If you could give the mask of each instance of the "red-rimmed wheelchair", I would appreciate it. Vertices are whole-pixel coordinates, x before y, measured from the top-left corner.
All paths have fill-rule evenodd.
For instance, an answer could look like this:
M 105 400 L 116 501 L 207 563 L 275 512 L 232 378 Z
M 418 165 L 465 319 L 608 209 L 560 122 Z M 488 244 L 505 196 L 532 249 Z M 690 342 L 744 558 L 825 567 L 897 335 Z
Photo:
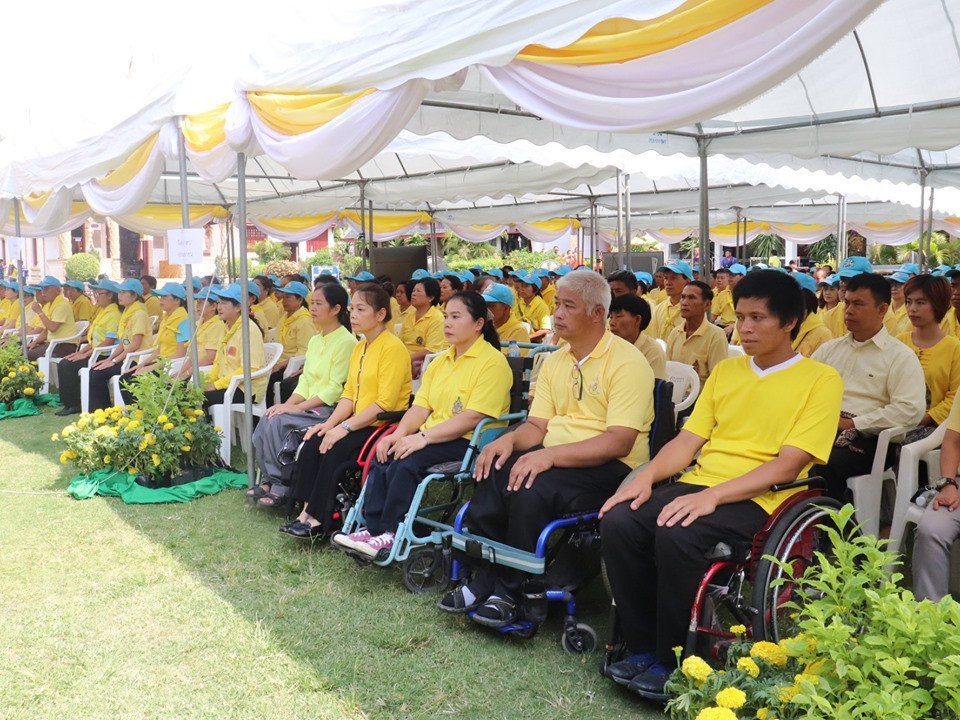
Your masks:
M 690 613 L 690 621 L 684 647 L 684 656 L 695 654 L 722 662 L 728 647 L 739 637 L 729 629 L 736 625 L 743 625 L 752 639 L 776 642 L 795 633 L 793 602 L 800 605 L 812 597 L 810 588 L 803 583 L 804 572 L 817 561 L 817 554 L 830 555 L 831 541 L 829 535 L 822 527 L 832 525 L 831 513 L 840 509 L 841 503 L 824 495 L 820 478 L 807 478 L 773 486 L 772 491 L 805 488 L 784 501 L 769 517 L 750 543 L 736 544 L 718 543 L 706 556 L 711 563 L 699 584 Z M 611 604 L 610 634 L 601 671 L 622 658 L 625 649 L 621 641 L 615 602 Z

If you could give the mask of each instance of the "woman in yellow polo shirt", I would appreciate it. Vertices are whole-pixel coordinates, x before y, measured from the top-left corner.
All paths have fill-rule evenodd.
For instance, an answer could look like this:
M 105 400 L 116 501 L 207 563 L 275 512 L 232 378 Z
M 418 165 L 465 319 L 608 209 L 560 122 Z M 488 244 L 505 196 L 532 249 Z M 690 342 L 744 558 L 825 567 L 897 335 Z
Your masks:
M 148 349 L 153 345 L 153 337 L 151 323 L 144 304 L 141 300 L 143 289 L 140 281 L 130 278 L 119 285 L 117 294 L 120 306 L 124 308 L 117 329 L 118 341 L 110 355 L 93 366 L 89 375 L 89 411 L 109 408 L 112 404 L 109 391 L 109 379 L 120 374 L 121 364 L 128 353 Z
M 399 337 L 408 350 L 412 362 L 417 365 L 417 375 L 419 375 L 419 365 L 427 354 L 438 352 L 444 348 L 443 327 L 443 315 L 436 306 L 440 300 L 440 287 L 436 280 L 430 277 L 416 281 L 411 294 L 411 305 L 415 309 L 404 318 Z
M 540 342 L 542 338 L 550 332 L 549 322 L 550 310 L 540 295 L 540 279 L 534 271 L 518 277 L 517 290 L 519 298 L 518 308 L 521 321 L 528 323 L 531 327 L 530 334 L 531 342 Z
M 400 339 L 385 330 L 391 320 L 389 294 L 378 285 L 365 283 L 357 287 L 351 299 L 350 321 L 353 331 L 364 338 L 353 348 L 343 393 L 333 412 L 327 420 L 310 428 L 304 436 L 305 446 L 301 449 L 293 477 L 293 497 L 307 502 L 298 517 L 280 528 L 281 532 L 300 538 L 316 537 L 330 531 L 334 504 L 339 485 L 338 467 L 355 461 L 360 450 L 382 421 L 376 420 L 379 413 L 405 410 L 409 403 L 411 387 L 409 354 Z
M 283 297 L 275 294 L 276 289 L 271 279 L 265 275 L 257 275 L 253 281 L 260 291 L 256 301 L 252 306 L 255 315 L 261 314 L 267 326 L 260 329 L 264 332 L 274 329 L 280 325 L 283 314 Z
M 94 306 L 90 299 L 85 293 L 85 286 L 83 282 L 70 280 L 63 283 L 63 293 L 66 298 L 71 304 L 75 321 L 91 321 L 95 312 Z
M 921 430 L 908 435 L 907 441 L 911 442 L 927 435 L 949 415 L 960 381 L 960 341 L 955 336 L 946 334 L 939 325 L 951 305 L 951 286 L 944 278 L 930 275 L 920 275 L 910 278 L 904 285 L 905 306 L 912 329 L 902 333 L 896 337 L 916 353 L 922 367 L 927 390 L 927 410 L 920 422 Z
M 226 332 L 226 326 L 220 317 L 218 311 L 218 298 L 207 288 L 203 288 L 194 294 L 196 309 L 196 317 L 199 324 L 196 330 L 198 361 L 201 368 L 212 365 L 214 361 L 221 342 Z M 187 380 L 192 374 L 192 360 L 191 353 L 186 351 L 189 347 L 192 340 L 189 329 L 189 320 L 183 320 L 178 328 L 177 341 L 183 343 L 185 348 L 185 358 L 179 377 Z
M 512 374 L 506 359 L 500 351 L 499 339 L 482 296 L 472 292 L 460 292 L 448 299 L 443 333 L 451 347 L 430 363 L 412 406 L 405 414 L 394 433 L 378 442 L 376 460 L 368 471 L 364 494 L 364 515 L 367 526 L 356 533 L 335 535 L 332 542 L 372 558 L 393 546 L 395 531 L 408 510 L 419 482 L 429 467 L 440 463 L 463 459 L 475 427 L 484 419 L 498 417 L 509 411 Z
M 831 275 L 820 284 L 822 305 L 819 313 L 825 325 L 835 337 L 841 337 L 847 333 L 844 317 L 844 303 L 840 302 L 839 276 Z
M 814 351 L 827 341 L 833 339 L 833 334 L 824 324 L 817 312 L 818 302 L 815 292 L 816 288 L 815 280 L 806 273 L 794 273 L 790 276 L 797 281 L 800 286 L 805 305 L 805 314 L 796 337 L 792 343 L 792 347 L 805 357 L 810 357 Z
M 113 346 L 116 342 L 121 313 L 118 296 L 119 286 L 111 280 L 105 280 L 96 286 L 92 286 L 98 310 L 88 330 L 85 347 L 61 360 L 57 367 L 58 385 L 60 400 L 63 406 L 56 414 L 63 417 L 81 412 L 81 391 L 79 373 L 81 369 L 88 366 L 89 359 L 95 348 Z
M 282 381 L 285 370 L 291 358 L 299 356 L 306 356 L 308 344 L 317 331 L 314 325 L 306 299 L 309 291 L 305 284 L 298 282 L 291 282 L 275 291 L 280 298 L 285 314 L 280 325 L 277 339 L 283 346 L 283 351 L 271 374 L 267 389 L 267 405 L 273 405 L 282 401 L 281 397 L 273 397 L 273 384 Z
M 243 373 L 241 298 L 241 288 L 239 284 L 232 284 L 224 289 L 217 289 L 213 291 L 218 299 L 218 312 L 227 329 L 222 339 L 208 377 L 210 381 L 204 388 L 204 408 L 218 404 L 222 404 L 226 390 L 230 384 L 232 378 Z M 263 335 L 260 326 L 255 322 L 249 322 L 249 344 L 250 372 L 255 372 L 265 366 Z M 252 381 L 253 401 L 259 401 L 266 389 L 267 377 L 261 376 Z M 233 402 L 238 403 L 244 401 L 242 386 L 234 393 Z M 255 287 L 252 282 L 248 285 Z

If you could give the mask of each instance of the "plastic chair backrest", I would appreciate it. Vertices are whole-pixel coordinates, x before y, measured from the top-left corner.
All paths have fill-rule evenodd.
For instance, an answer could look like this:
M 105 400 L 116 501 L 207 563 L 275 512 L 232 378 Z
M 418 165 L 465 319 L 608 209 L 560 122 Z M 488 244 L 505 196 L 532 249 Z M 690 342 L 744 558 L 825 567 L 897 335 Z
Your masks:
M 728 347 L 728 358 L 732 358 L 739 357 L 747 355 L 746 354 L 742 347 L 736 345 L 730 344 Z
M 667 345 L 666 341 L 660 338 L 656 338 L 656 341 L 660 346 L 663 350 L 665 353 L 667 350 Z
M 693 404 L 699 394 L 700 386 L 699 377 L 695 369 L 691 366 L 673 361 L 666 361 L 666 370 L 669 380 L 673 385 L 673 400 L 676 410 L 682 410 Z
M 654 410 L 654 417 L 649 434 L 649 455 L 651 459 L 658 453 L 660 449 L 674 438 L 677 432 L 673 398 L 673 384 L 668 381 L 656 379 L 653 392 Z

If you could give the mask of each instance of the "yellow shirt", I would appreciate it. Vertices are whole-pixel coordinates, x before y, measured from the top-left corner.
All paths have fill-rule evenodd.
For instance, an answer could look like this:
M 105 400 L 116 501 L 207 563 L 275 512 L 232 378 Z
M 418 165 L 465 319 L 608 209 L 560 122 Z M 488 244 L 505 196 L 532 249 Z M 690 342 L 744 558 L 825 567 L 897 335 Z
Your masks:
M 12 301 L 4 297 L 5 298 L 0 299 L 0 325 L 6 319 L 8 311 Z
M 535 295 L 532 299 L 529 304 L 521 299 L 518 304 L 520 320 L 530 324 L 532 332 L 540 331 L 544 326 L 544 322 L 550 315 L 550 311 L 546 303 L 543 298 Z
M 926 385 L 926 403 L 927 411 L 936 424 L 942 423 L 949 415 L 960 381 L 960 341 L 954 336 L 948 334 L 932 347 L 921 349 L 916 346 L 912 339 L 912 332 L 908 331 L 896 337 L 915 353 L 921 365 Z
M 954 403 L 947 418 L 947 429 L 960 433 L 960 403 Z
M 394 297 L 390 297 L 391 320 L 387 322 L 387 330 L 393 333 L 396 323 L 402 322 L 403 314 L 400 310 L 398 301 Z
M 530 337 L 525 327 L 514 317 L 510 316 L 504 324 L 496 328 L 498 334 L 501 342 L 509 343 L 511 341 L 515 341 L 519 343 L 530 343 Z M 521 350 L 521 355 L 526 357 L 530 350 Z M 501 351 L 505 354 L 509 352 L 509 348 L 504 347 Z
M 243 358 L 241 325 L 243 317 L 236 320 L 231 328 L 226 331 L 222 339 L 209 375 L 209 379 L 216 389 L 227 389 L 234 375 L 243 375 Z M 249 331 L 250 341 L 250 371 L 255 372 L 265 367 L 265 355 L 262 332 L 251 322 Z M 252 380 L 252 389 L 255 401 L 259 401 L 265 391 L 269 378 L 266 374 Z M 241 393 L 243 388 L 242 383 L 240 387 Z
M 735 323 L 736 317 L 732 296 L 732 292 L 728 287 L 715 295 L 711 304 L 711 313 L 714 319 L 720 318 L 722 325 L 726 326 Z
M 680 309 L 679 300 L 675 305 L 670 302 L 669 295 L 665 300 L 656 306 L 653 311 L 651 323 L 647 327 L 644 332 L 652 337 L 667 340 L 670 333 L 674 328 L 683 324 L 683 319 L 680 315 Z
M 52 301 L 43 306 L 43 311 L 47 318 L 54 322 L 60 323 L 60 325 L 55 331 L 47 331 L 47 339 L 52 340 L 66 338 L 76 335 L 77 331 L 71 303 L 61 294 L 57 294 Z
M 551 315 L 554 311 L 555 305 L 556 287 L 551 283 L 541 290 L 541 296 L 548 308 Z
M 7 323 L 12 322 L 18 324 L 15 326 L 19 327 L 20 310 L 21 306 L 19 298 L 12 300 L 8 300 L 9 305 L 7 307 L 4 319 Z
M 153 344 L 153 336 L 151 324 L 143 302 L 137 301 L 123 310 L 119 321 L 117 333 L 118 337 L 118 343 L 124 345 L 126 350 L 136 335 L 142 335 L 142 342 L 137 350 L 145 350 L 151 348 Z
M 272 296 L 265 301 L 256 303 L 252 306 L 256 317 L 257 309 L 259 309 L 266 325 L 263 330 L 276 328 L 281 322 L 282 307 L 276 303 L 271 301 Z
M 311 338 L 317 333 L 310 313 L 305 307 L 301 307 L 291 315 L 287 316 L 281 324 L 279 334 L 279 341 L 283 346 L 283 351 L 280 360 L 287 360 L 295 356 L 305 356 Z
M 82 293 L 71 303 L 73 314 L 75 321 L 91 321 L 95 313 L 93 304 L 88 296 Z
M 437 306 L 432 306 L 421 318 L 417 319 L 415 310 L 405 316 L 400 332 L 399 337 L 410 354 L 425 350 L 430 353 L 438 352 L 443 349 L 445 342 L 443 331 L 444 318 Z
M 251 313 L 254 319 L 259 326 L 262 334 L 267 332 L 271 327 L 268 322 L 264 307 L 255 305 L 251 305 L 250 308 Z
M 103 344 L 108 334 L 118 335 L 118 329 L 121 316 L 121 309 L 114 303 L 111 304 L 105 308 L 98 307 L 98 311 L 88 330 L 87 337 L 88 344 L 92 347 L 96 347 Z
M 159 318 L 163 313 L 160 304 L 159 297 L 151 293 L 150 295 L 144 297 L 142 301 L 145 306 L 148 317 L 155 317 Z
M 513 381 L 512 373 L 504 355 L 496 349 L 481 336 L 464 354 L 456 359 L 453 346 L 432 360 L 424 374 L 421 385 L 413 404 L 428 410 L 430 414 L 420 429 L 427 430 L 440 424 L 467 410 L 475 411 L 485 416 L 495 418 L 508 413 L 510 404 L 510 391 Z M 470 440 L 473 432 L 472 428 L 461 436 Z
M 826 463 L 834 443 L 843 393 L 843 383 L 838 373 L 831 367 L 797 355 L 779 366 L 761 372 L 750 357 L 734 357 L 718 366 L 702 390 L 692 413 L 683 429 L 706 440 L 693 469 L 682 476 L 680 482 L 709 487 L 740 477 L 761 465 L 777 458 L 785 444 L 812 454 L 813 459 L 797 476 L 804 478 L 814 463 Z M 766 491 L 752 500 L 769 514 L 790 495 L 805 489 L 797 488 L 776 493 Z
M 304 368 L 294 393 L 305 399 L 318 398 L 326 405 L 333 406 L 340 399 L 347 376 L 352 352 L 357 344 L 357 338 L 345 327 L 341 326 L 325 336 L 321 333 L 314 335 L 308 343 Z M 404 362 L 409 362 L 405 356 Z
M 215 352 L 219 349 L 220 344 L 227 329 L 225 324 L 219 316 L 215 313 L 209 320 L 202 322 L 198 328 L 196 333 L 198 354 L 201 359 L 211 350 Z
M 894 331 L 887 327 L 889 333 L 895 337 L 905 332 L 912 330 L 912 326 L 907 315 L 906 306 L 904 303 L 898 310 L 894 311 L 895 321 Z M 948 315 L 955 310 L 951 307 L 948 311 Z M 885 319 L 885 326 L 887 325 Z
M 667 380 L 668 378 L 665 367 L 666 359 L 666 353 L 658 342 L 653 338 L 641 333 L 638 337 L 634 344 L 641 352 L 649 364 L 653 372 L 656 379 Z
M 833 335 L 818 315 L 811 313 L 805 318 L 800 327 L 797 337 L 792 344 L 793 349 L 798 351 L 805 357 L 810 357 L 814 351 L 827 341 L 833 339 Z
M 349 399 L 354 403 L 353 414 L 358 414 L 374 403 L 384 412 L 404 411 L 408 406 L 412 388 L 411 364 L 408 351 L 400 339 L 388 332 L 381 332 L 370 344 L 365 339 L 358 342 L 351 353 L 348 372 L 341 399 Z M 383 421 L 375 421 L 374 426 L 382 425 Z
M 649 430 L 654 418 L 653 405 L 654 375 L 648 364 L 641 361 L 640 351 L 630 343 L 606 331 L 592 352 L 578 362 L 568 346 L 549 354 L 540 370 L 530 416 L 548 421 L 543 446 L 549 447 L 583 441 L 600 435 L 610 426 L 628 427 L 639 431 L 630 453 L 618 459 L 633 468 L 649 460 Z
M 847 333 L 844 318 L 845 303 L 840 302 L 833 309 L 822 309 L 820 314 L 824 325 L 828 328 L 836 339 Z
M 177 350 L 177 335 L 181 322 L 188 319 L 188 314 L 186 308 L 179 307 L 170 314 L 164 314 L 160 321 L 156 335 L 155 344 L 161 358 L 171 358 Z
M 717 365 L 728 357 L 728 343 L 724 331 L 704 319 L 698 328 L 688 338 L 683 325 L 674 328 L 667 339 L 667 359 L 692 366 L 700 376 L 701 388 Z
M 661 303 L 668 298 L 664 289 L 654 286 L 648 294 L 649 300 L 651 307 Z

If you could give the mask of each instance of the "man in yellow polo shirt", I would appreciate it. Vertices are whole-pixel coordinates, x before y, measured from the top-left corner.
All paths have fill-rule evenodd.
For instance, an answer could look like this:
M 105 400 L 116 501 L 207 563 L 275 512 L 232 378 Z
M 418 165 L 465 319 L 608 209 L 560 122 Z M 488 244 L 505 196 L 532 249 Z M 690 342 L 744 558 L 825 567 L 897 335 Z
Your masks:
M 33 362 L 45 354 L 50 341 L 73 337 L 76 333 L 76 326 L 70 302 L 61 294 L 61 281 L 51 276 L 46 276 L 37 286 L 37 301 L 31 306 L 37 317 L 39 332 L 34 340 L 27 345 L 26 357 Z M 77 343 L 58 343 L 54 351 L 59 358 L 77 351 Z
M 668 360 L 692 366 L 698 373 L 702 387 L 717 364 L 728 357 L 728 341 L 722 329 L 706 321 L 706 312 L 712 300 L 712 292 L 706 284 L 700 281 L 693 281 L 683 288 L 680 303 L 680 313 L 684 323 L 673 329 L 668 336 L 666 353 Z
M 774 271 L 753 271 L 733 291 L 745 356 L 723 362 L 709 378 L 690 418 L 678 435 L 627 483 L 600 509 L 603 555 L 629 657 L 606 668 L 607 677 L 648 698 L 663 698 L 665 678 L 677 667 L 673 646 L 684 646 L 694 594 L 710 562 L 705 554 L 719 542 L 749 543 L 776 507 L 802 487 L 773 493 L 770 486 L 806 476 L 812 464 L 829 456 L 840 411 L 843 384 L 837 371 L 800 355 L 791 346 L 804 312 L 800 288 L 788 275 Z M 684 471 L 692 463 L 696 465 L 676 482 L 653 487 L 654 483 Z
M 63 295 L 70 302 L 72 309 L 75 321 L 92 321 L 96 311 L 90 299 L 85 293 L 85 286 L 83 282 L 79 281 L 67 281 L 63 283 Z
M 680 297 L 684 286 L 693 279 L 693 271 L 688 263 L 681 261 L 672 261 L 658 270 L 664 278 L 664 293 L 663 300 L 653 310 L 653 315 L 651 323 L 645 332 L 655 338 L 666 340 L 671 331 L 677 326 L 682 324 L 683 320 L 680 314 Z
M 464 523 L 472 533 L 531 553 L 544 526 L 567 511 L 599 507 L 615 491 L 630 469 L 649 460 L 649 433 L 654 414 L 653 403 L 654 375 L 636 347 L 606 330 L 606 316 L 611 297 L 608 283 L 598 273 L 577 271 L 557 281 L 556 331 L 569 345 L 549 355 L 540 371 L 535 398 L 526 422 L 485 447 L 478 458 L 474 474 L 477 484 Z M 499 565 L 479 566 L 470 581 L 447 594 L 438 607 L 447 612 L 477 611 L 470 616 L 480 624 L 498 628 L 516 619 L 522 574 Z
M 609 312 L 609 327 L 611 332 L 633 344 L 639 349 L 649 364 L 657 379 L 667 380 L 665 351 L 656 340 L 643 333 L 651 319 L 651 312 L 648 303 L 642 298 L 635 295 L 626 294 L 613 297 Z

